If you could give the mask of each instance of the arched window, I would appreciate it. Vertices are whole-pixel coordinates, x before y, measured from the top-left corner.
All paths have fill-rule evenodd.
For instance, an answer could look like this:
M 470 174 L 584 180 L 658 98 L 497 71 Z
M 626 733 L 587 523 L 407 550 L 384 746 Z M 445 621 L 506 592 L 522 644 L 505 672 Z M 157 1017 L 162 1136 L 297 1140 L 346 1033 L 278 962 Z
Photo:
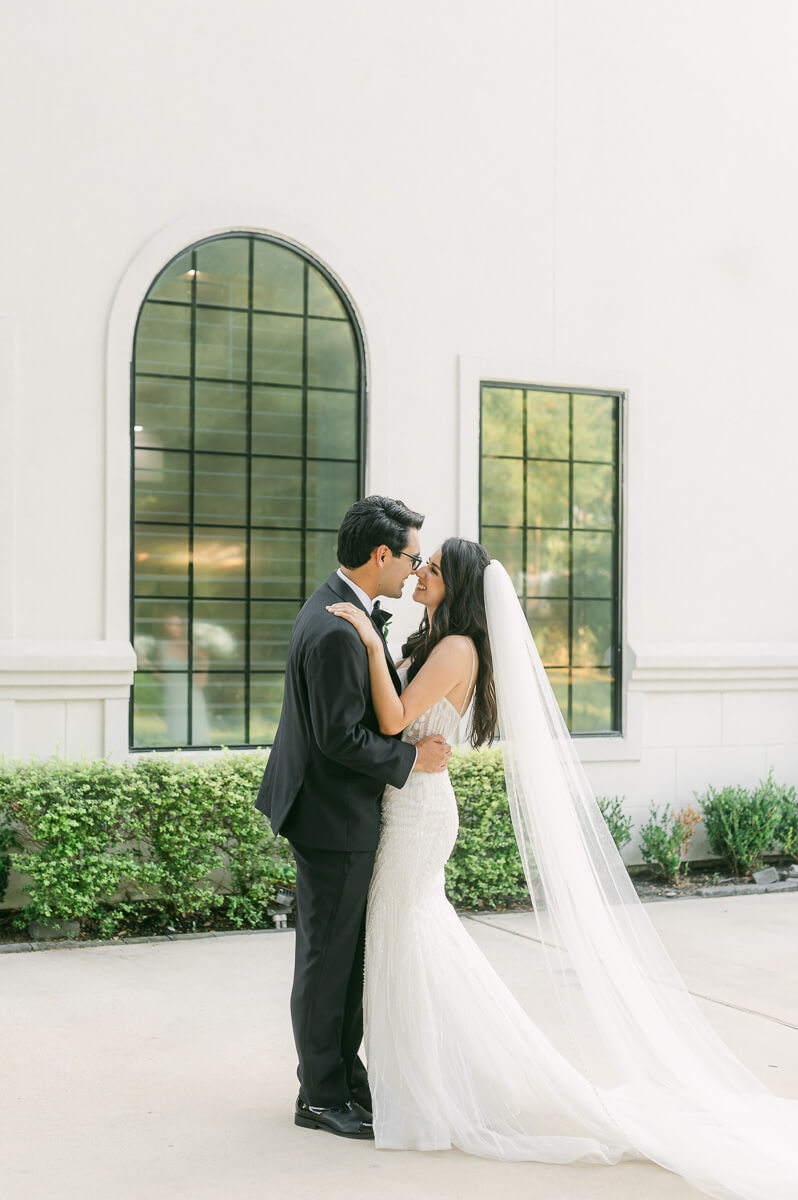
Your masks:
M 138 662 L 131 703 L 130 742 L 131 749 L 268 745 L 272 742 L 281 706 L 284 666 L 292 624 L 305 597 L 336 568 L 336 529 L 346 508 L 362 493 L 364 456 L 364 359 L 361 335 L 348 301 L 322 267 L 297 248 L 263 235 L 234 233 L 198 242 L 170 262 L 153 282 L 138 316 L 131 373 L 132 509 L 132 634 Z

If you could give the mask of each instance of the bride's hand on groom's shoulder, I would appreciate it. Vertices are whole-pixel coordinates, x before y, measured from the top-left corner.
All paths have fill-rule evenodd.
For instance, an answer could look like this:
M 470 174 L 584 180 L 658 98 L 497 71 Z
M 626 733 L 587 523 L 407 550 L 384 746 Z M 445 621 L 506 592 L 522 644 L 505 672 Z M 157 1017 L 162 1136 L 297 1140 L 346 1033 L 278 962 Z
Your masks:
M 326 606 L 328 612 L 346 620 L 355 627 L 364 645 L 368 647 L 382 647 L 382 639 L 371 620 L 364 610 L 346 602 L 342 602 Z

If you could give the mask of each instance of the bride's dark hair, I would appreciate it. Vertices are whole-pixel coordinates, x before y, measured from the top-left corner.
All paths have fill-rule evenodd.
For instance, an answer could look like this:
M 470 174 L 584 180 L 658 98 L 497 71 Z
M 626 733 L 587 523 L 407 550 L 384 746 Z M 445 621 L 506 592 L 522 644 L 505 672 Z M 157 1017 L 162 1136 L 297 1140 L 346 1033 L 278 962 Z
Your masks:
M 409 659 L 408 682 L 414 678 L 438 643 L 448 634 L 468 635 L 474 642 L 479 662 L 472 715 L 470 741 L 474 749 L 493 742 L 497 724 L 497 711 L 492 662 L 484 600 L 484 571 L 491 559 L 481 544 L 453 537 L 442 544 L 440 569 L 445 589 L 444 597 L 434 611 L 431 625 L 426 612 L 418 630 L 410 636 L 402 648 L 403 658 Z

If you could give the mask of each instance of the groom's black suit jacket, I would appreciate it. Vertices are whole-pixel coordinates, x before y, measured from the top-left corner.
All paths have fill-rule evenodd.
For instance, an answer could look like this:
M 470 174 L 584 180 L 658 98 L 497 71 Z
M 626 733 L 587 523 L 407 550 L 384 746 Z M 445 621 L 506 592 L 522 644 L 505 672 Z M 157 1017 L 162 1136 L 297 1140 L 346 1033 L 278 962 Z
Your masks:
M 335 573 L 308 598 L 294 624 L 287 657 L 284 698 L 280 720 L 256 802 L 257 808 L 269 816 L 273 830 L 302 845 L 329 850 L 375 850 L 379 837 L 380 799 L 386 783 L 402 788 L 414 766 L 416 747 L 380 733 L 371 700 L 367 652 L 352 624 L 327 612 L 325 606 L 344 600 L 363 608 L 353 590 Z M 386 659 L 398 693 L 402 688 L 386 646 Z

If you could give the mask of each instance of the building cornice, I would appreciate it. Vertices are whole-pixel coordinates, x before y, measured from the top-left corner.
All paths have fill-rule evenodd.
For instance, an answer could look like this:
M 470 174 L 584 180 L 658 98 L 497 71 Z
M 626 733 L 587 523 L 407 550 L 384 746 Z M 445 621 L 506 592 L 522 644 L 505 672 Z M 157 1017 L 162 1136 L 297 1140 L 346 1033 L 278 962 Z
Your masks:
M 0 640 L 0 699 L 127 698 L 136 666 L 135 652 L 129 642 L 121 641 L 25 640 Z
M 630 691 L 654 692 L 795 690 L 798 686 L 798 642 L 766 643 L 729 643 L 725 642 L 677 643 L 637 642 L 629 646 L 627 684 Z

